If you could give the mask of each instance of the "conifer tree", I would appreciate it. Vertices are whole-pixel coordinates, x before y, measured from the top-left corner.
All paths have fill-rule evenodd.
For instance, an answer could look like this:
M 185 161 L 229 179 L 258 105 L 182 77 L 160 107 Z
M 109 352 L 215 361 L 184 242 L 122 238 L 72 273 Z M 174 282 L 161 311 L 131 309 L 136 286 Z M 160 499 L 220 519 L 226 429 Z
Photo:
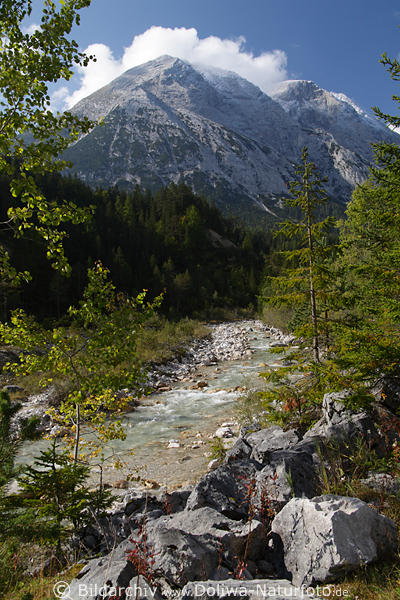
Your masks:
M 400 145 L 395 143 L 382 142 L 373 145 L 375 160 L 369 179 L 355 190 L 346 211 L 347 218 L 341 230 L 341 253 L 338 263 L 343 278 L 344 292 L 341 297 L 341 309 L 346 317 L 337 325 L 335 335 L 335 355 L 336 371 L 347 374 L 347 383 L 372 387 L 380 377 L 387 375 L 400 379 L 399 369 L 400 343 L 400 243 L 399 239 L 400 225 Z M 400 81 L 400 64 L 396 59 L 392 60 L 384 54 L 381 61 L 395 81 Z M 391 128 L 400 126 L 400 116 L 389 115 L 374 107 L 375 114 Z M 392 95 L 395 101 L 400 107 L 400 96 Z
M 329 278 L 326 274 L 327 263 L 325 258 L 333 252 L 334 246 L 327 243 L 328 235 L 334 224 L 331 216 L 318 222 L 316 212 L 318 207 L 328 200 L 323 185 L 323 180 L 319 176 L 315 165 L 309 160 L 307 148 L 303 148 L 301 164 L 296 168 L 297 179 L 288 185 L 292 196 L 285 200 L 287 205 L 296 209 L 300 214 L 299 220 L 289 219 L 282 223 L 276 235 L 282 235 L 294 241 L 295 249 L 280 252 L 286 265 L 278 276 L 268 278 L 265 290 L 268 294 L 267 302 L 277 305 L 290 305 L 300 316 L 300 326 L 296 333 L 312 340 L 313 361 L 319 364 L 321 352 L 321 313 L 327 309 L 323 305 L 323 297 L 327 295 Z
M 35 525 L 31 527 L 30 536 L 48 543 L 55 543 L 60 552 L 62 539 L 69 533 L 93 522 L 111 503 L 111 494 L 102 488 L 95 490 L 89 490 L 87 486 L 87 479 L 89 475 L 89 467 L 84 464 L 71 462 L 68 451 L 59 449 L 54 438 L 49 448 L 41 452 L 40 456 L 36 457 L 33 465 L 26 468 L 19 481 L 25 493 L 22 502 L 21 510 L 29 510 L 31 515 L 35 515 Z
M 260 393 L 260 397 L 269 414 L 269 418 L 282 424 L 293 418 L 297 425 L 306 427 L 315 416 L 315 410 L 319 405 L 323 396 L 325 383 L 321 376 L 321 359 L 326 357 L 329 320 L 328 314 L 331 298 L 334 292 L 330 275 L 330 262 L 336 249 L 336 244 L 330 242 L 329 236 L 334 225 L 332 216 L 318 221 L 317 210 L 327 199 L 323 184 L 314 164 L 309 161 L 307 148 L 303 148 L 302 162 L 296 169 L 297 179 L 288 185 L 292 195 L 285 202 L 297 211 L 298 219 L 290 218 L 283 223 L 277 233 L 286 237 L 294 248 L 276 253 L 284 263 L 278 275 L 268 277 L 264 287 L 264 298 L 268 303 L 278 306 L 286 305 L 293 309 L 293 317 L 290 326 L 301 341 L 296 349 L 280 348 L 275 351 L 285 351 L 285 364 L 260 375 L 269 383 L 275 384 Z M 325 341 L 325 356 L 322 356 L 323 341 Z M 311 342 L 311 355 L 308 351 Z

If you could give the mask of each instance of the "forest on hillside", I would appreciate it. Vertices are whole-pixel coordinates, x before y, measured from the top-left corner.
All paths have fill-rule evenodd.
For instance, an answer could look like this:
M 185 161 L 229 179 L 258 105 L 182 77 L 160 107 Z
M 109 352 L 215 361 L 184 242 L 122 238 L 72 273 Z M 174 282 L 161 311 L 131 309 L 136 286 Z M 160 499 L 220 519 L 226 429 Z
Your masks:
M 11 238 L 8 231 L 0 232 L 0 240 L 9 250 L 13 263 L 18 270 L 28 269 L 32 276 L 32 280 L 16 289 L 3 289 L 3 319 L 7 318 L 10 309 L 20 305 L 41 318 L 60 318 L 69 306 L 77 301 L 86 285 L 88 268 L 99 260 L 110 270 L 112 279 L 119 290 L 133 295 L 146 288 L 153 297 L 165 291 L 161 312 L 173 317 L 209 313 L 213 308 L 256 307 L 257 294 L 266 259 L 276 243 L 271 232 L 256 232 L 247 230 L 240 223 L 227 220 L 205 198 L 197 196 L 184 184 L 171 184 L 154 194 L 137 188 L 132 192 L 121 191 L 116 188 L 105 190 L 93 190 L 78 180 L 58 175 L 47 175 L 40 179 L 40 189 L 47 198 L 71 201 L 81 207 L 93 207 L 93 213 L 87 223 L 66 227 L 67 236 L 64 242 L 65 253 L 71 266 L 71 274 L 67 277 L 51 268 L 43 250 L 44 244 L 38 235 L 30 231 L 20 239 Z M 8 181 L 3 178 L 0 182 L 0 210 L 4 221 L 11 202 Z

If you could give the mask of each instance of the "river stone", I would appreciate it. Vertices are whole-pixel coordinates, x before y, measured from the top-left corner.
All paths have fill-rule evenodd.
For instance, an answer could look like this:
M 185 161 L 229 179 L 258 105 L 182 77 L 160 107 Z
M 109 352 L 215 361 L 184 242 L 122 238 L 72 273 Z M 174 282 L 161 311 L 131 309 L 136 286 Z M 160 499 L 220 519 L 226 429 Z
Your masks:
M 217 598 L 221 600 L 236 600 L 240 599 L 247 600 L 264 600 L 270 598 L 277 600 L 307 599 L 311 600 L 315 597 L 311 595 L 304 595 L 303 590 L 294 587 L 288 580 L 280 579 L 255 579 L 250 581 L 246 581 L 234 579 L 228 579 L 224 580 L 210 580 L 206 581 L 190 582 L 186 584 L 182 591 L 181 600 L 208 600 L 211 598 Z
M 394 551 L 397 546 L 397 535 L 395 523 L 357 498 L 327 495 L 308 499 L 293 498 L 278 514 L 272 522 L 272 531 L 280 536 L 283 543 L 286 569 L 292 574 L 293 585 L 299 586 L 332 581 L 344 573 L 357 569 L 378 559 Z
M 235 434 L 234 433 L 231 426 L 225 426 L 223 425 L 217 429 L 214 435 L 214 437 L 219 438 L 233 438 Z
M 293 450 L 283 450 L 271 453 L 269 464 L 262 469 L 257 475 L 257 485 L 256 504 L 257 510 L 263 513 L 269 506 L 279 510 L 293 497 L 304 497 L 312 498 L 316 492 L 317 479 L 312 456 L 310 453 Z
M 246 441 L 252 448 L 251 458 L 264 464 L 268 462 L 271 452 L 275 450 L 284 450 L 296 444 L 299 440 L 299 435 L 293 430 L 284 431 L 280 426 L 273 426 L 250 434 L 245 437 Z
M 247 461 L 235 461 L 223 465 L 203 476 L 194 488 L 187 502 L 186 508 L 189 510 L 194 510 L 201 507 L 208 506 L 217 510 L 227 517 L 234 519 L 239 519 L 246 518 L 248 514 L 249 504 L 249 499 L 248 495 L 249 487 L 255 480 L 257 469 L 253 462 Z

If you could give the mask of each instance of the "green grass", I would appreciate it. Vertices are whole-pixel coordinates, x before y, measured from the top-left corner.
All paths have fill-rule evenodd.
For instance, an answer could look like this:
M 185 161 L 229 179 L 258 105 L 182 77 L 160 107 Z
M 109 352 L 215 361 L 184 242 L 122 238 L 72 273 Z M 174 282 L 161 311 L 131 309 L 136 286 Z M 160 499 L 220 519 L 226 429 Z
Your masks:
M 144 363 L 162 363 L 171 360 L 184 354 L 188 345 L 195 339 L 203 338 L 209 335 L 210 331 L 202 322 L 186 318 L 175 322 L 172 322 L 157 316 L 147 323 L 139 333 L 138 346 L 138 355 Z
M 27 576 L 20 579 L 12 589 L 3 592 L 2 596 L 3 600 L 55 600 L 60 597 L 54 593 L 56 583 L 63 582 L 70 583 L 78 574 L 82 570 L 82 565 L 74 565 L 61 573 L 48 576 L 40 575 L 35 577 Z
M 275 307 L 268 305 L 264 305 L 261 314 L 261 318 L 263 322 L 267 325 L 275 327 L 279 329 L 285 333 L 290 333 L 288 329 L 288 324 L 293 316 L 293 310 L 289 308 L 285 307 Z
M 331 586 L 331 594 L 325 597 L 332 600 L 334 598 L 345 598 L 348 600 L 399 600 L 400 596 L 400 555 L 398 554 L 383 564 L 382 562 L 362 568 L 355 574 L 344 578 L 339 582 Z M 346 596 L 342 593 L 346 590 Z
M 224 460 L 226 453 L 226 449 L 221 438 L 217 437 L 215 438 L 209 442 L 210 456 L 212 460 L 218 460 L 222 462 Z
M 238 420 L 241 425 L 249 425 L 256 421 L 257 421 L 262 425 L 267 427 L 273 423 L 268 423 L 268 419 L 264 404 L 259 390 L 252 388 L 250 388 L 246 393 L 238 398 L 235 405 L 235 414 Z

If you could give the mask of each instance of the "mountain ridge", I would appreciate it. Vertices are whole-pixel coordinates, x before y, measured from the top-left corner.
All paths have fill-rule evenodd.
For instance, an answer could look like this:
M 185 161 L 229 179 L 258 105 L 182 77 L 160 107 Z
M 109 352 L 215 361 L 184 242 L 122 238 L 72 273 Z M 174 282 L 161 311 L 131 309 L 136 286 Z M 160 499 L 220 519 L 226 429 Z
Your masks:
M 66 157 L 74 164 L 73 169 L 83 180 L 92 185 L 131 187 L 137 185 L 154 189 L 170 182 L 183 181 L 212 200 L 226 213 L 258 207 L 266 213 L 279 216 L 282 211 L 279 199 L 287 193 L 287 183 L 294 177 L 294 169 L 304 145 L 308 146 L 310 155 L 322 174 L 328 177 L 327 191 L 336 201 L 344 203 L 349 199 L 352 189 L 367 176 L 372 157 L 370 143 L 384 139 L 397 142 L 398 136 L 376 123 L 346 97 L 322 89 L 313 82 L 295 81 L 284 82 L 269 95 L 235 73 L 202 65 L 194 66 L 180 59 L 166 55 L 129 70 L 110 83 L 79 102 L 73 109 L 75 113 L 96 120 L 103 116 L 103 123 L 67 150 Z

